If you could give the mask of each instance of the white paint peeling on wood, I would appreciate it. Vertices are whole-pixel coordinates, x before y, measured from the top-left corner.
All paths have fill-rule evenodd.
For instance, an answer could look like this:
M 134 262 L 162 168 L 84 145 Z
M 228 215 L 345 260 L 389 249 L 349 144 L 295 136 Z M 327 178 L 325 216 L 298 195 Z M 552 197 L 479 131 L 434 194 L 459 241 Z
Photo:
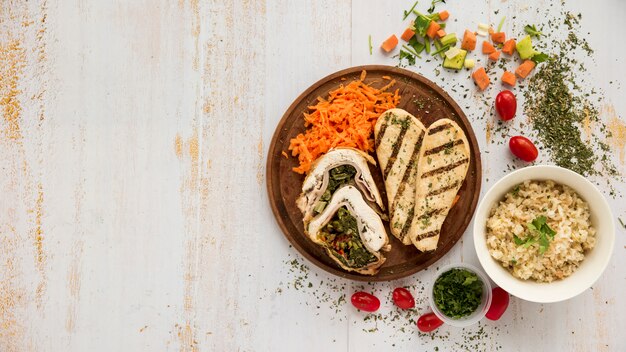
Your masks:
M 381 63 L 395 65 L 397 61 L 377 48 L 389 34 L 402 32 L 401 13 L 410 3 L 365 1 L 177 1 L 48 2 L 43 0 L 9 4 L 0 13 L 0 298 L 0 351 L 105 351 L 338 350 L 349 351 L 424 348 L 456 349 L 470 330 L 443 328 L 437 336 L 449 336 L 444 340 L 418 336 L 413 330 L 401 333 L 385 323 L 366 321 L 347 304 L 332 309 L 320 296 L 336 302 L 342 292 L 348 296 L 362 285 L 337 279 L 335 290 L 321 283 L 334 279 L 317 268 L 309 268 L 309 279 L 317 290 L 291 290 L 293 277 L 285 261 L 296 257 L 273 220 L 265 191 L 265 156 L 275 125 L 289 105 L 308 86 L 329 73 L 354 65 Z M 615 255 L 604 276 L 590 290 L 567 302 L 543 305 L 512 299 L 511 308 L 499 323 L 485 322 L 484 349 L 523 350 L 623 350 L 626 346 L 621 333 L 626 327 L 619 299 L 626 295 L 624 230 L 618 229 Z M 598 62 L 588 68 L 609 99 L 603 110 L 608 119 L 626 114 L 626 101 L 619 99 L 622 87 L 603 82 L 624 75 L 623 49 L 607 39 L 605 33 L 623 33 L 623 23 L 605 20 L 606 7 L 624 12 L 622 1 L 610 0 L 602 8 L 581 0 L 569 1 L 566 7 L 582 14 Z M 484 156 L 484 191 L 502 176 L 509 151 L 496 143 L 488 143 L 485 128 L 492 117 L 475 106 L 477 93 L 466 96 L 454 86 L 470 73 L 435 75 L 432 64 L 422 62 L 414 69 L 444 87 L 473 121 Z M 505 14 L 511 31 L 521 32 L 520 23 L 537 23 L 549 2 L 533 0 L 523 12 L 515 2 L 484 1 L 469 8 L 461 2 L 449 2 L 451 27 L 475 28 L 474 20 L 497 22 Z M 380 291 L 383 314 L 393 309 L 387 296 L 395 286 L 429 282 L 433 269 L 396 282 L 362 286 Z M 470 235 L 436 265 L 462 260 L 476 263 Z M 609 200 L 616 214 L 626 220 L 626 208 L 620 200 Z M 608 141 L 618 156 L 625 146 L 616 137 Z M 374 54 L 368 54 L 367 39 L 372 34 Z M 490 138 L 496 141 L 501 138 L 492 129 Z M 428 309 L 422 299 L 418 310 Z

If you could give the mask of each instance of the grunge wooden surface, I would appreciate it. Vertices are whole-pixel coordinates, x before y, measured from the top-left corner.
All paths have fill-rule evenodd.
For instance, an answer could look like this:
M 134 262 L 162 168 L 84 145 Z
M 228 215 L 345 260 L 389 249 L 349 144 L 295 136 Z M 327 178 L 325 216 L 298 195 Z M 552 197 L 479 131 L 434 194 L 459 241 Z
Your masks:
M 294 98 L 315 81 L 334 71 L 361 64 L 396 64 L 397 60 L 384 55 L 376 48 L 389 34 L 403 31 L 402 13 L 412 2 L 341 1 L 145 1 L 2 1 L 0 14 L 0 351 L 344 351 L 421 349 L 426 350 L 506 350 L 622 351 L 626 349 L 626 321 L 621 301 L 626 295 L 626 231 L 618 224 L 615 254 L 603 277 L 589 291 L 564 303 L 540 305 L 514 299 L 503 320 L 464 330 L 444 326 L 434 337 L 419 335 L 405 315 L 396 320 L 364 317 L 341 298 L 362 287 L 359 283 L 335 279 L 301 259 L 282 236 L 269 209 L 265 187 L 265 156 L 275 125 Z M 568 1 L 562 8 L 583 14 L 582 31 L 596 53 L 587 68 L 595 88 L 602 91 L 601 114 L 615 133 L 608 141 L 621 172 L 625 172 L 625 103 L 621 80 L 626 74 L 626 50 L 619 40 L 625 29 L 626 3 L 618 0 L 598 2 Z M 508 153 L 477 93 L 466 96 L 454 89 L 466 74 L 434 73 L 436 63 L 421 62 L 413 69 L 439 84 L 454 97 L 473 123 L 483 152 L 483 192 L 507 171 Z M 540 23 L 562 7 L 549 1 L 448 1 L 452 24 L 460 32 L 481 22 L 497 23 L 504 14 L 519 33 L 525 23 Z M 430 282 L 432 269 L 395 282 L 363 286 L 383 298 L 382 316 L 394 315 L 387 297 L 393 287 Z M 437 264 L 461 261 L 477 263 L 469 233 Z M 616 216 L 626 219 L 624 198 L 609 199 Z M 367 38 L 372 35 L 375 54 L 369 55 Z M 626 193 L 624 183 L 612 181 L 618 192 Z M 427 309 L 426 301 L 418 299 L 420 313 Z M 607 193 L 606 182 L 596 179 Z

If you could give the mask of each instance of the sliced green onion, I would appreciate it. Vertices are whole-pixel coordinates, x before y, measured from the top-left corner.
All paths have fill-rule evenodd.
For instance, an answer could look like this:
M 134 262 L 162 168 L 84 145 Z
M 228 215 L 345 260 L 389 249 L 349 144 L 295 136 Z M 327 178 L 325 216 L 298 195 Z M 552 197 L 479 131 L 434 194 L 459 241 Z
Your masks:
M 446 46 L 441 46 L 438 50 L 432 53 L 433 56 L 439 54 L 441 54 L 442 57 L 445 56 L 444 52 L 448 50 L 450 47 L 450 45 L 444 45 Z
M 421 56 L 414 50 L 410 47 L 406 45 L 402 45 L 403 50 L 404 49 L 413 55 L 421 59 Z
M 497 28 L 497 32 L 501 32 L 501 30 L 505 21 L 505 18 L 507 17 L 503 17 L 500 22 Z

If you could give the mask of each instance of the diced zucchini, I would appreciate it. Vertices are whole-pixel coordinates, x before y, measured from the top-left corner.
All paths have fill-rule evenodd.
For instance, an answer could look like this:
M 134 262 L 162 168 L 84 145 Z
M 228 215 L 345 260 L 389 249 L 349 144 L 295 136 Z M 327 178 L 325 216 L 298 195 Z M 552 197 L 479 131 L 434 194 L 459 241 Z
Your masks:
M 443 68 L 457 69 L 457 70 L 462 68 L 467 54 L 467 50 L 460 49 L 460 53 L 454 57 L 450 58 L 446 57 L 443 63 Z

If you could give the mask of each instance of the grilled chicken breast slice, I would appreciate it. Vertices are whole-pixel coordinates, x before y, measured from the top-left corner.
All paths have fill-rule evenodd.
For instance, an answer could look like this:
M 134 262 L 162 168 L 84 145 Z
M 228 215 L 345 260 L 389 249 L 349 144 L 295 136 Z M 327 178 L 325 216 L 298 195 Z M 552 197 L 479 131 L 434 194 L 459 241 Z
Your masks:
M 419 154 L 426 130 L 423 124 L 415 117 L 403 109 L 390 109 L 379 117 L 375 126 L 375 143 L 377 155 L 385 183 L 390 219 L 390 228 L 393 235 L 407 245 L 412 243 L 409 234 L 415 202 L 415 188 L 417 177 L 417 168 L 419 160 Z
M 313 242 L 325 248 L 329 256 L 341 266 L 344 270 L 357 272 L 366 275 L 375 275 L 385 260 L 380 251 L 389 251 L 390 247 L 387 234 L 382 221 L 378 214 L 366 203 L 360 191 L 353 186 L 347 185 L 338 189 L 333 195 L 331 200 L 322 213 L 313 218 L 305 228 L 305 232 Z
M 415 199 L 415 204 L 413 220 L 410 237 L 413 244 L 421 251 L 431 251 L 437 248 L 441 228 L 453 204 L 454 199 L 465 179 L 471 159 L 469 144 L 464 132 L 455 122 L 449 119 L 440 119 L 428 127 L 420 153 L 420 162 L 418 166 Z
M 356 186 L 363 194 L 367 201 L 383 210 L 385 209 L 378 189 L 369 170 L 368 163 L 376 165 L 375 160 L 369 155 L 357 149 L 346 147 L 339 147 L 331 150 L 317 160 L 312 166 L 303 183 L 302 192 L 296 202 L 303 215 L 303 220 L 305 225 L 316 215 L 323 210 L 325 206 L 330 200 L 333 192 L 325 193 L 331 183 L 338 184 L 348 183 Z M 333 169 L 345 165 L 353 167 L 355 172 L 351 179 L 336 180 L 333 182 L 331 175 Z

